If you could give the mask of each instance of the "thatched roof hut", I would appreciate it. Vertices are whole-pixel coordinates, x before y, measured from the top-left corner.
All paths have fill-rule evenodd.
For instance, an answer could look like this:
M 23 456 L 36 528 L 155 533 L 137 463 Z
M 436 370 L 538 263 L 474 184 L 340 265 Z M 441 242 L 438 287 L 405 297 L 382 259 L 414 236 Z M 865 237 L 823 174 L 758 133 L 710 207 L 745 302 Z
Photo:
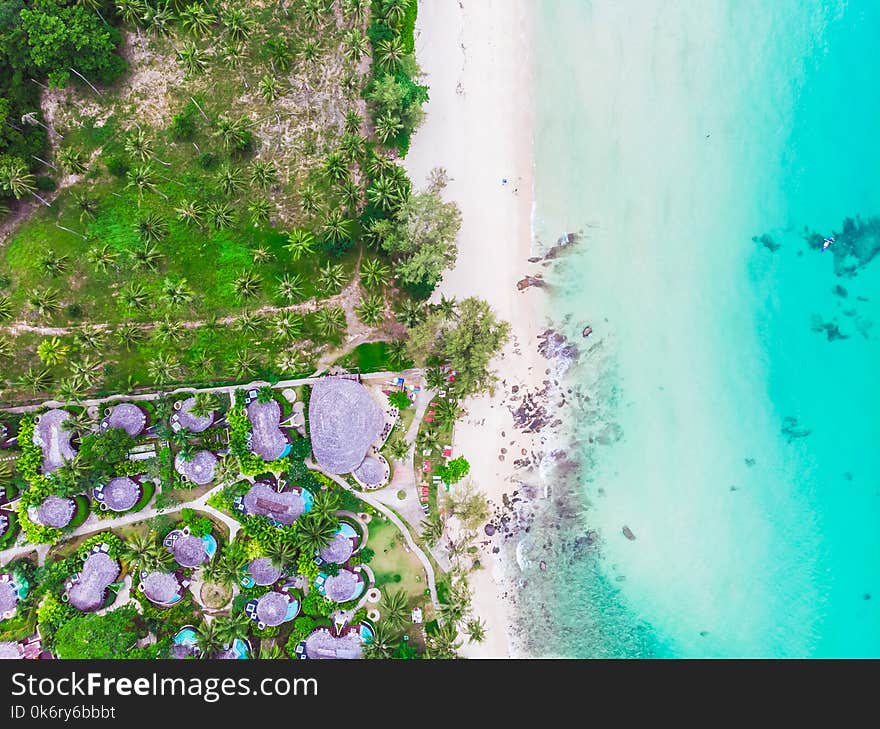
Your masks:
M 180 660 L 187 659 L 196 656 L 198 652 L 194 645 L 178 644 L 173 644 L 169 650 L 169 654 L 170 658 Z
M 104 419 L 101 424 L 102 430 L 110 428 L 118 428 L 122 429 L 130 436 L 135 437 L 141 434 L 145 429 L 147 422 L 147 415 L 145 411 L 137 405 L 130 403 L 121 403 L 111 407 L 110 412 Z
M 202 450 L 194 454 L 193 458 L 189 460 L 185 460 L 178 454 L 175 460 L 175 469 L 192 482 L 198 485 L 207 485 L 213 481 L 215 471 L 218 461 L 217 457 L 210 451 L 206 450 Z
M 70 603 L 78 609 L 84 612 L 90 612 L 100 609 L 103 605 L 105 600 L 107 587 L 114 582 L 120 573 L 120 564 L 104 552 L 97 552 L 90 555 L 84 563 L 78 579 L 71 587 L 68 594 Z
M 358 481 L 367 486 L 376 486 L 381 485 L 385 481 L 388 470 L 387 464 L 380 460 L 381 456 L 379 458 L 368 455 L 355 470 L 353 474 Z
M 349 560 L 354 550 L 354 545 L 351 538 L 341 532 L 337 532 L 327 546 L 320 550 L 319 555 L 324 561 L 339 564 L 343 564 Z
M 101 490 L 103 498 L 103 502 L 111 511 L 122 512 L 126 511 L 136 505 L 143 493 L 141 485 L 130 477 L 123 476 L 111 479 Z
M 192 413 L 192 409 L 196 401 L 194 396 L 182 401 L 179 409 L 176 414 L 179 426 L 195 433 L 203 432 L 213 424 L 215 417 L 215 412 L 202 416 L 198 416 Z
M 320 380 L 313 385 L 309 405 L 309 421 L 313 455 L 322 468 L 332 473 L 341 474 L 352 472 L 361 464 L 370 446 L 380 437 L 384 424 L 383 411 L 363 385 L 352 380 L 328 377 Z
M 0 581 L 0 615 L 7 613 L 12 612 L 16 609 L 18 601 L 18 593 L 15 584 L 10 580 Z
M 341 603 L 354 599 L 359 593 L 362 578 L 359 574 L 347 569 L 340 569 L 337 575 L 328 575 L 325 580 L 324 585 L 325 596 L 330 600 Z
M 181 585 L 176 575 L 172 573 L 155 571 L 148 574 L 142 581 L 144 595 L 152 602 L 162 605 L 170 604 L 175 601 L 175 597 L 179 594 Z
M 267 586 L 272 585 L 279 580 L 283 573 L 281 569 L 274 564 L 272 560 L 266 557 L 259 557 L 250 562 L 247 567 L 247 571 L 256 584 L 262 586 Z
M 266 403 L 260 403 L 255 399 L 247 405 L 247 414 L 251 424 L 252 436 L 250 447 L 253 453 L 268 461 L 272 461 L 281 457 L 286 451 L 289 444 L 287 436 L 279 427 L 282 415 L 281 405 L 273 399 Z
M 0 642 L 0 660 L 9 659 L 15 660 L 16 659 L 22 659 L 24 656 L 24 651 L 22 646 L 16 642 Z
M 327 628 L 319 628 L 309 635 L 305 641 L 306 656 L 311 659 L 362 659 L 362 641 L 356 631 L 351 631 L 339 637 L 332 635 Z
M 71 443 L 72 432 L 62 427 L 64 422 L 71 416 L 69 412 L 55 408 L 41 414 L 34 430 L 33 437 L 34 444 L 39 445 L 43 453 L 42 474 L 48 474 L 60 468 L 65 462 L 73 459 L 77 453 Z
M 287 617 L 287 613 L 290 602 L 288 595 L 278 592 L 273 591 L 265 594 L 259 598 L 256 608 L 256 615 L 259 621 L 263 623 L 267 626 L 277 626 L 283 623 Z
M 181 535 L 175 541 L 172 548 L 173 554 L 176 560 L 182 567 L 195 568 L 208 561 L 209 558 L 205 542 L 199 537 L 191 535 Z
M 76 503 L 74 499 L 54 496 L 48 496 L 33 512 L 32 518 L 44 526 L 61 529 L 67 526 L 72 519 L 76 511 Z
M 305 503 L 300 493 L 296 491 L 287 491 L 279 493 L 263 482 L 256 482 L 243 498 L 245 511 L 249 515 L 260 515 L 270 517 L 285 525 L 290 525 L 305 512 Z

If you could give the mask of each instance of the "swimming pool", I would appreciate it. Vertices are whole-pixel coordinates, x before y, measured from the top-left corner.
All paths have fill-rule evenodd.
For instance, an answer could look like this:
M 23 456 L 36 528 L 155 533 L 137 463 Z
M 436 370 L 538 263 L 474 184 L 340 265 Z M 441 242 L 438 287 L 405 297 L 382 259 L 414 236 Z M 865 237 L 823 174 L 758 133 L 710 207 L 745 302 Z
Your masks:
M 202 540 L 205 544 L 206 552 L 209 558 L 211 558 L 216 554 L 218 546 L 216 539 L 210 534 L 209 534 L 202 537 Z
M 289 442 L 285 447 L 281 454 L 278 457 L 278 459 L 284 458 L 286 456 L 291 452 L 292 446 Z
M 197 644 L 197 636 L 195 630 L 190 627 L 184 627 L 174 636 L 173 641 L 175 645 L 193 646 Z
M 308 489 L 300 488 L 301 494 L 304 504 L 304 513 L 308 513 L 311 509 L 313 504 L 314 498 L 313 494 Z
M 285 622 L 289 621 L 295 618 L 299 611 L 300 604 L 297 599 L 291 598 L 290 600 L 285 618 Z
M 233 643 L 230 649 L 236 659 L 249 659 L 249 648 L 247 643 L 240 639 L 236 638 Z
M 360 535 L 358 533 L 352 525 L 344 521 L 340 521 L 339 533 L 346 537 L 353 538 L 359 538 Z
M 373 629 L 368 623 L 362 622 L 359 627 L 359 633 L 362 639 L 366 643 L 372 642 L 374 635 Z

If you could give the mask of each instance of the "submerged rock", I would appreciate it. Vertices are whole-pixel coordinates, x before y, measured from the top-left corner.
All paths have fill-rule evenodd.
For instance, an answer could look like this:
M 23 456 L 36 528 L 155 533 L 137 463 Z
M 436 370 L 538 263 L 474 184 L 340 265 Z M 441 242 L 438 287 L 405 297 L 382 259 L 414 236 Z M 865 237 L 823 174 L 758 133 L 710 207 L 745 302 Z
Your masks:
M 794 439 L 801 438 L 808 436 L 812 431 L 811 429 L 800 427 L 797 418 L 792 416 L 788 416 L 784 418 L 781 433 L 787 438 L 787 442 L 791 443 Z
M 633 542 L 636 538 L 632 530 L 628 526 L 624 525 L 622 528 L 622 534 L 629 540 Z
M 776 243 L 770 234 L 764 234 L 760 236 L 753 236 L 752 241 L 762 245 L 771 252 L 774 252 L 781 248 L 781 244 Z

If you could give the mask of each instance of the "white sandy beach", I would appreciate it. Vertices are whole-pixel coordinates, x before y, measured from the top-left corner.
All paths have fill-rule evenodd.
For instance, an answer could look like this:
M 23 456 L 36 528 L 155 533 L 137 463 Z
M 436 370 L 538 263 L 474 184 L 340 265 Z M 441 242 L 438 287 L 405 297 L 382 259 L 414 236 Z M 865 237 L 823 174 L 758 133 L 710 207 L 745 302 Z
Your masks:
M 458 203 L 463 213 L 457 265 L 445 275 L 438 292 L 461 299 L 474 294 L 488 300 L 498 315 L 512 324 L 512 337 L 502 356 L 495 361 L 498 374 L 509 385 L 541 386 L 547 362 L 536 353 L 536 337 L 544 327 L 544 293 L 539 289 L 516 290 L 516 282 L 532 269 L 527 260 L 531 254 L 532 158 L 531 63 L 529 44 L 529 10 L 526 0 L 430 0 L 420 3 L 416 34 L 416 53 L 430 87 L 430 101 L 426 106 L 427 118 L 414 137 L 406 165 L 415 184 L 422 187 L 431 168 L 445 166 L 451 180 L 443 196 Z M 495 503 L 517 487 L 512 481 L 513 463 L 523 448 L 531 450 L 531 441 L 514 432 L 512 415 L 503 402 L 503 386 L 494 394 L 465 402 L 467 416 L 457 425 L 455 450 L 470 459 L 474 483 Z M 480 645 L 465 644 L 461 654 L 471 657 L 504 657 L 510 655 L 508 602 L 504 599 L 495 557 L 487 552 L 481 559 L 486 568 L 469 577 L 474 593 L 474 613 L 487 622 L 487 639 Z M 498 459 L 502 448 L 508 449 L 503 461 Z

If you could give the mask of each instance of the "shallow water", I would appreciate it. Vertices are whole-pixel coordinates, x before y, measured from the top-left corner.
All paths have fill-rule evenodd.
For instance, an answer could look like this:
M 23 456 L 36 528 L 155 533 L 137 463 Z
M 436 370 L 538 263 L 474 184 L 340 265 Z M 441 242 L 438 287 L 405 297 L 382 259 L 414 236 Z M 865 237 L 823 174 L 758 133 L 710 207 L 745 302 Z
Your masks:
M 573 374 L 587 400 L 571 414 L 581 472 L 567 483 L 554 483 L 555 500 L 528 537 L 551 569 L 529 576 L 518 602 L 533 633 L 532 653 L 585 656 L 880 656 L 880 493 L 878 339 L 880 261 L 868 262 L 853 276 L 835 274 L 833 249 L 823 253 L 807 245 L 804 232 L 841 233 L 846 217 L 880 215 L 875 172 L 880 166 L 880 59 L 873 50 L 880 30 L 880 5 L 870 2 L 708 0 L 703 2 L 549 0 L 536 5 L 536 236 L 546 246 L 567 230 L 583 230 L 583 242 L 554 267 L 554 311 L 585 352 Z M 571 539 L 589 529 L 598 530 L 600 547 L 575 550 Z M 594 329 L 589 341 L 579 338 L 585 323 Z

